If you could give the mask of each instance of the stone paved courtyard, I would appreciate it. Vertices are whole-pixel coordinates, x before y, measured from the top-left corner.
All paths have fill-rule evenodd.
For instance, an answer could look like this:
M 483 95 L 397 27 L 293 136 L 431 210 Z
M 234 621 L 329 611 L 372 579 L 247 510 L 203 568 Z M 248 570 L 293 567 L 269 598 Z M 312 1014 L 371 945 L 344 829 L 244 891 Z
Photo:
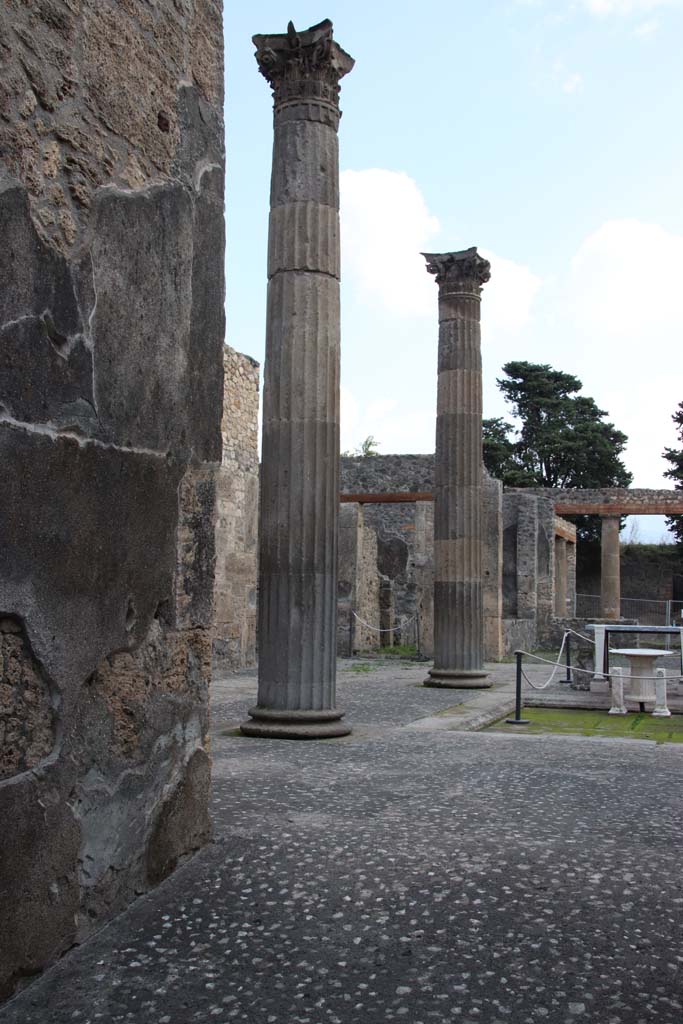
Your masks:
M 508 701 L 514 665 L 496 667 L 497 687 L 487 693 L 423 689 L 425 666 L 396 662 L 359 671 L 359 663 L 342 665 L 338 700 L 355 727 L 347 739 L 307 743 L 249 739 L 233 734 L 255 694 L 255 675 L 222 678 L 214 687 L 213 843 L 151 893 L 0 1010 L 1 1024 L 252 1022 L 258 1024 L 340 1024 L 403 1021 L 407 1024 L 598 1021 L 602 1024 L 679 1023 L 683 1017 L 683 881 L 680 870 L 683 799 L 683 750 L 641 742 L 470 733 L 445 729 L 443 711 L 458 702 Z

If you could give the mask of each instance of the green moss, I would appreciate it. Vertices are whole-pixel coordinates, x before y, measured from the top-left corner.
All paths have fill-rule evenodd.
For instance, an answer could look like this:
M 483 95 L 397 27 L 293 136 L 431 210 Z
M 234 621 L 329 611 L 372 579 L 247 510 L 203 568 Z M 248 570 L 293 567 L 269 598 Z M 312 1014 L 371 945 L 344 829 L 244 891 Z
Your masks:
M 366 663 L 352 665 L 350 670 L 355 673 L 369 673 L 376 670 L 379 666 Z
M 536 708 L 523 708 L 522 717 L 530 719 L 529 725 L 523 726 L 508 725 L 503 718 L 487 728 L 497 732 L 508 732 L 538 735 L 555 734 L 650 740 L 660 743 L 683 743 L 683 715 L 673 715 L 668 718 L 653 718 L 651 714 L 631 713 L 627 715 L 609 715 L 607 711 L 596 710 Z

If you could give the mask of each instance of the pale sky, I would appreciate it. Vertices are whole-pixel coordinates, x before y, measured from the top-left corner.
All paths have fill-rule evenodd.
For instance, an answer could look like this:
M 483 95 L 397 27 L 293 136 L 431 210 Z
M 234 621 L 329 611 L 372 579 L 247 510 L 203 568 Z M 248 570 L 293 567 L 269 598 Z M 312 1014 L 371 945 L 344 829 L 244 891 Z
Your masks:
M 637 487 L 666 487 L 662 449 L 677 444 L 671 417 L 683 395 L 683 163 L 681 45 L 683 37 L 683 0 L 524 0 L 393 2 L 255 3 L 226 5 L 227 259 L 227 342 L 263 362 L 267 229 L 272 136 L 272 102 L 269 86 L 257 71 L 251 34 L 284 31 L 290 17 L 300 29 L 328 17 L 334 22 L 335 38 L 356 60 L 356 68 L 342 81 L 340 143 L 342 242 L 342 448 L 353 448 L 372 433 L 382 453 L 434 451 L 438 291 L 419 254 L 477 246 L 492 263 L 492 277 L 482 296 L 484 416 L 509 415 L 496 385 L 503 363 L 514 358 L 546 363 L 581 378 L 588 393 L 630 439 L 625 459 Z M 639 539 L 659 541 L 666 528 L 662 517 L 640 517 Z

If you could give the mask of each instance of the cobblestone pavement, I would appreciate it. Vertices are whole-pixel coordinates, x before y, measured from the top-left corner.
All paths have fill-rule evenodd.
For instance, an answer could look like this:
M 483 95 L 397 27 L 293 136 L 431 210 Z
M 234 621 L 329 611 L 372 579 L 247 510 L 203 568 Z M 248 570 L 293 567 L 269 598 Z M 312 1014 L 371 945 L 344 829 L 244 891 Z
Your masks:
M 253 1024 L 373 1024 L 380 1022 L 490 1024 L 581 1024 L 666 1024 L 683 1021 L 683 880 L 680 869 L 683 798 L 683 750 L 673 745 L 563 737 L 502 736 L 415 725 L 416 721 L 454 721 L 495 692 L 500 702 L 509 701 L 513 665 L 497 667 L 495 691 L 447 691 L 422 688 L 424 667 L 398 663 L 363 671 L 347 663 L 340 672 L 339 699 L 355 729 L 346 739 L 308 743 L 240 738 L 233 731 L 256 694 L 254 675 L 224 678 L 215 685 L 213 801 L 215 838 L 212 844 L 0 1011 L 1 1024 L 249 1022 Z M 440 714 L 460 701 L 454 714 Z

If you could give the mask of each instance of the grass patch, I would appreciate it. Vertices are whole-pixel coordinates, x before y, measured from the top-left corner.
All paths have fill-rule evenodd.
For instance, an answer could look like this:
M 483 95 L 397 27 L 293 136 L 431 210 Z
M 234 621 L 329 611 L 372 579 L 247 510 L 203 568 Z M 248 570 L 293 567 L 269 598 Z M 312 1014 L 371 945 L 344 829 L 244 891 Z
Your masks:
M 361 663 L 359 664 L 355 664 L 351 666 L 350 671 L 359 674 L 364 674 L 376 671 L 379 667 L 378 665 L 374 665 L 367 663 Z
M 416 655 L 418 653 L 416 644 L 400 644 L 398 645 L 386 646 L 380 648 L 379 653 L 381 655 L 408 657 Z
M 668 718 L 653 718 L 651 714 L 633 713 L 626 715 L 610 715 L 604 710 L 562 709 L 524 707 L 521 717 L 530 719 L 529 725 L 523 726 L 508 725 L 503 718 L 486 729 L 498 732 L 543 735 L 551 734 L 651 740 L 657 743 L 683 743 L 683 715 L 673 715 Z

